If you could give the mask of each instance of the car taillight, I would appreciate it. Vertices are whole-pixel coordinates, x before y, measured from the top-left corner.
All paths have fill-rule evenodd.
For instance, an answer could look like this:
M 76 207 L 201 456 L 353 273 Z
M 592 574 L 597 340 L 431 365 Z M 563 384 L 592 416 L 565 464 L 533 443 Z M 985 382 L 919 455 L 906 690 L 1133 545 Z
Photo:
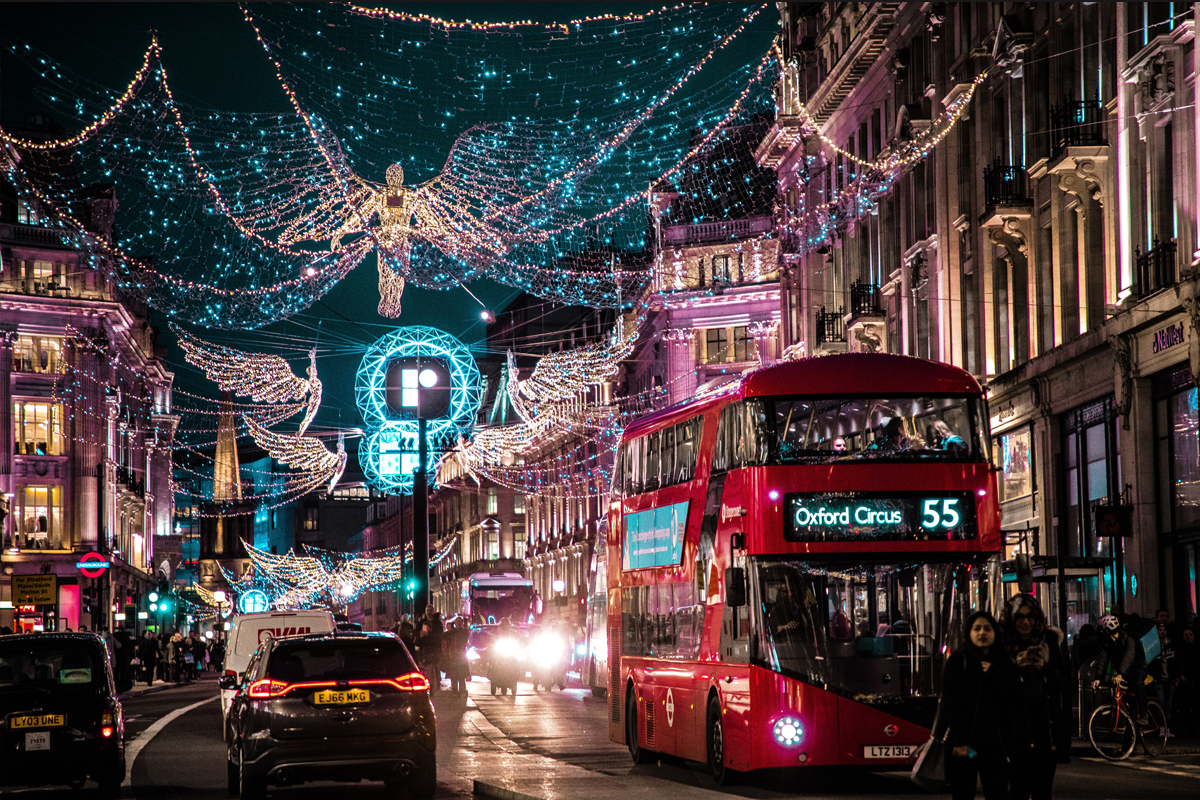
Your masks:
M 112 708 L 107 708 L 102 712 L 100 733 L 103 738 L 111 738 L 115 730 L 115 722 L 116 716 Z
M 235 670 L 227 669 L 224 673 L 225 676 L 235 676 L 236 678 L 237 673 Z
M 394 682 L 397 687 L 402 691 L 429 691 L 430 684 L 427 678 L 422 674 L 418 672 L 413 672 L 397 677 Z
M 283 681 L 268 678 L 259 680 L 252 683 L 248 686 L 248 696 L 253 699 L 263 699 L 279 697 L 285 694 L 289 690 L 290 685 Z

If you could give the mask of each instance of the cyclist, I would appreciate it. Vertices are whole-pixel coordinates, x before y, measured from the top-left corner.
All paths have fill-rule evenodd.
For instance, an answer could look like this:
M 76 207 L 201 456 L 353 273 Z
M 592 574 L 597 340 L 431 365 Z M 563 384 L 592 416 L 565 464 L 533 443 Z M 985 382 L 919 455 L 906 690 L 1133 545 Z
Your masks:
M 1116 616 L 1108 615 L 1101 617 L 1099 624 L 1102 640 L 1102 647 L 1100 659 L 1101 673 L 1111 675 L 1111 682 L 1118 687 L 1132 692 L 1138 716 L 1137 723 L 1141 725 L 1149 724 L 1145 686 L 1146 668 L 1145 655 L 1139 641 L 1132 637 L 1122 629 L 1120 621 Z

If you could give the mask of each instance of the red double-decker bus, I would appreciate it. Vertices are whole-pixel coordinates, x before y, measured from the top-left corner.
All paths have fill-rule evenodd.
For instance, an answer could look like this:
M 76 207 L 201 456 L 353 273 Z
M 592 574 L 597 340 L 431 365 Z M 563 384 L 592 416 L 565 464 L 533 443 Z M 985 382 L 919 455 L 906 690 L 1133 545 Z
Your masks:
M 718 783 L 734 772 L 803 765 L 848 765 L 896 768 L 928 737 L 940 690 L 942 665 L 966 615 L 999 586 L 1000 525 L 995 480 L 988 453 L 987 414 L 982 389 L 969 374 L 951 365 L 887 354 L 841 354 L 790 362 L 754 371 L 710 393 L 642 419 L 627 428 L 619 448 L 610 503 L 607 550 L 608 670 L 612 739 L 626 744 L 636 762 L 657 751 L 708 763 Z

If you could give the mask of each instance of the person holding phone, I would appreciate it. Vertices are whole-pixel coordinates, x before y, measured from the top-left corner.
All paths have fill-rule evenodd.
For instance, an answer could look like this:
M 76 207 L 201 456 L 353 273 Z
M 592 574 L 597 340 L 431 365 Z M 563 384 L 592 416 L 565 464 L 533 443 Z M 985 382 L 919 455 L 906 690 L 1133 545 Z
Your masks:
M 1057 764 L 1069 761 L 1071 731 L 1069 698 L 1069 674 L 1062 651 L 1063 636 L 1059 630 L 1048 625 L 1045 615 L 1037 599 L 1029 594 L 1017 594 L 1006 603 L 1002 617 L 1006 652 L 1016 665 L 1019 675 L 1020 693 L 1018 698 L 1019 728 L 1022 734 L 1021 746 L 1014 756 L 1009 800 L 1046 800 L 1050 799 Z

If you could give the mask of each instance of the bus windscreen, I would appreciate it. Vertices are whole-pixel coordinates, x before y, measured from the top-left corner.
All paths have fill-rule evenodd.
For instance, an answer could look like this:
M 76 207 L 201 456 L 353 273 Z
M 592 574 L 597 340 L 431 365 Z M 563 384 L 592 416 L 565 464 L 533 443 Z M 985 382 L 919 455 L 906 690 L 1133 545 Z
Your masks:
M 770 398 L 759 401 L 762 405 L 757 414 L 774 463 L 832 463 L 862 460 L 987 461 L 986 422 L 982 400 L 976 397 L 925 396 L 921 397 L 795 398 Z
M 863 564 L 849 566 L 766 557 L 749 559 L 749 575 L 758 601 L 751 603 L 751 630 L 758 632 L 755 652 L 765 667 L 926 726 L 931 723 L 941 685 L 941 670 L 955 612 L 962 613 L 950 600 L 961 600 L 951 587 L 957 564 Z

